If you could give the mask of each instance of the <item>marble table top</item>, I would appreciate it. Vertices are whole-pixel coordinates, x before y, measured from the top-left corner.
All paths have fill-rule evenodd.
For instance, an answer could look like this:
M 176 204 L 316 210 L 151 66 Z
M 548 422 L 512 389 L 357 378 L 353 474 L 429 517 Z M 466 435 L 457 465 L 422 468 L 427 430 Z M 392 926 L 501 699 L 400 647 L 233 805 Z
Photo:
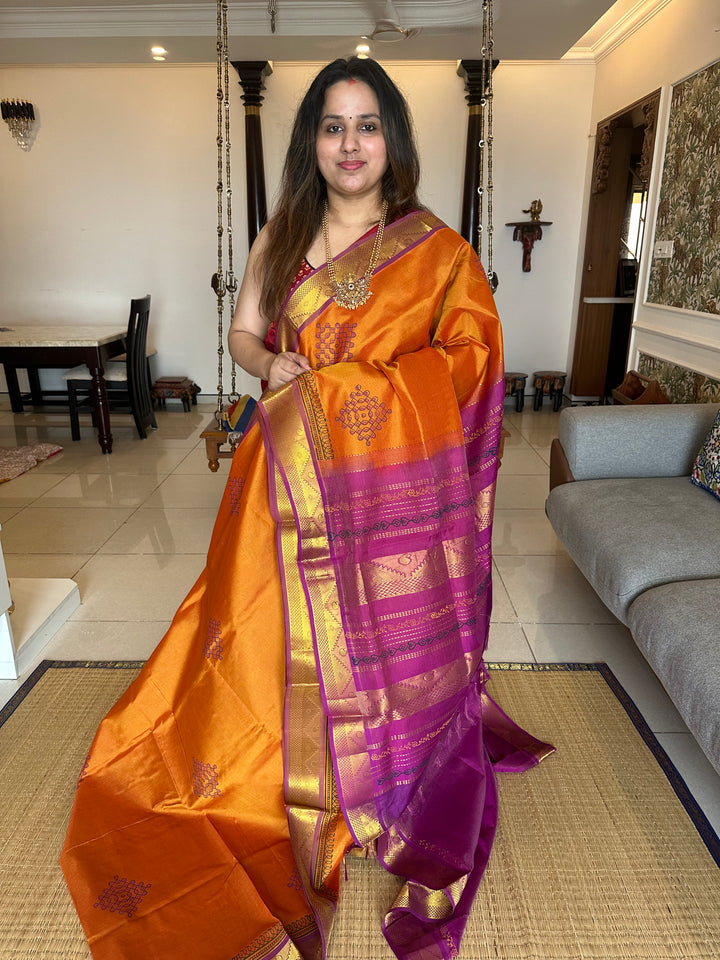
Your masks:
M 106 324 L 92 324 L 42 325 L 18 323 L 13 325 L 0 325 L 0 348 L 5 347 L 92 347 L 118 340 L 124 338 L 127 333 L 127 326 L 119 327 Z

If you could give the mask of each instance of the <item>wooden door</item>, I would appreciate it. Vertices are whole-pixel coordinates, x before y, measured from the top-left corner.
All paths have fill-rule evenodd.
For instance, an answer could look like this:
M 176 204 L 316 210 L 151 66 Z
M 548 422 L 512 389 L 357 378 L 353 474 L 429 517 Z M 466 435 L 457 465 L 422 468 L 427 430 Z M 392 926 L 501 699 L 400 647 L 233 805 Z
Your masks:
M 613 330 L 614 303 L 593 301 L 611 300 L 615 297 L 621 253 L 620 247 L 628 195 L 628 176 L 635 132 L 638 126 L 644 127 L 641 165 L 644 177 L 649 178 L 652 161 L 659 90 L 648 97 L 598 124 L 583 266 L 583 271 L 570 388 L 570 393 L 575 397 L 597 398 L 602 402 L 605 396 L 609 354 Z

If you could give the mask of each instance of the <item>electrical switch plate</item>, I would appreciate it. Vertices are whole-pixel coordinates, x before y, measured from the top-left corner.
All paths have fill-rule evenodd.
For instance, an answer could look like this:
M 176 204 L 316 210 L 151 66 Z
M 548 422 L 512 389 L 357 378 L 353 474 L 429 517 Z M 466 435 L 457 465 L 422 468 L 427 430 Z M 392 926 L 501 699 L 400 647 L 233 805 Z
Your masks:
M 674 253 L 674 240 L 663 240 L 661 241 L 656 241 L 654 245 L 653 253 L 654 259 L 663 258 L 672 258 Z

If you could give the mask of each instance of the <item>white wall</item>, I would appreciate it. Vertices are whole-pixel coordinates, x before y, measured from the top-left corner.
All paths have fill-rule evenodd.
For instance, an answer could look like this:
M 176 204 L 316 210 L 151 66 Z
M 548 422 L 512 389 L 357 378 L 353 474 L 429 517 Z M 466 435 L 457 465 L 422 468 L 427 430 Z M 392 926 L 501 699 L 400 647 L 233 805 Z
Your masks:
M 212 394 L 218 377 L 213 369 L 216 305 L 208 282 L 216 267 L 215 71 L 211 66 L 162 69 L 142 67 L 60 67 L 3 69 L 0 73 L 3 92 L 33 101 L 40 120 L 36 140 L 30 152 L 23 153 L 5 132 L 0 137 L 0 156 L 4 186 L 0 200 L 2 251 L 0 276 L 3 292 L 3 322 L 126 322 L 130 297 L 152 293 L 151 339 L 159 351 L 157 373 L 188 373 Z
M 3 291 L 3 320 L 47 323 L 77 321 L 124 322 L 130 297 L 152 292 L 151 337 L 158 350 L 154 374 L 188 374 L 210 395 L 217 386 L 217 306 L 208 282 L 216 267 L 216 78 L 214 65 L 155 64 L 146 66 L 0 68 L 3 95 L 28 98 L 36 105 L 40 126 L 31 152 L 23 153 L 6 132 L 0 136 L 0 160 L 5 188 L 0 193 L 0 281 Z M 579 231 L 593 70 L 592 66 L 504 64 L 496 74 L 495 139 L 495 267 L 502 283 L 496 297 L 505 328 L 508 366 L 529 371 L 542 367 L 563 367 L 567 353 L 573 290 L 572 270 Z M 452 226 L 459 227 L 467 119 L 464 85 L 453 62 L 392 63 L 385 66 L 408 98 L 415 120 L 423 167 L 421 194 L 423 201 Z M 319 64 L 277 62 L 267 85 L 261 116 L 269 203 L 275 194 L 294 109 Z M 237 85 L 233 115 L 234 212 L 236 271 L 241 274 L 247 252 L 244 162 L 244 120 Z M 531 274 L 521 272 L 521 248 L 504 222 L 524 217 L 520 210 L 540 195 L 552 224 L 536 247 Z M 242 374 L 239 389 L 257 391 L 257 382 Z M 60 375 L 46 370 L 42 382 L 52 386 Z
M 575 305 L 576 265 L 578 247 L 581 241 L 590 113 L 595 65 L 575 62 L 535 63 L 503 62 L 495 73 L 494 246 L 494 267 L 501 282 L 495 297 L 504 327 L 506 368 L 531 374 L 540 369 L 566 370 Z M 522 243 L 513 240 L 513 229 L 505 223 L 530 218 L 524 212 L 537 197 L 543 201 L 542 220 L 552 221 L 533 250 L 530 273 L 522 273 Z
M 720 11 L 717 0 L 671 0 L 655 16 L 598 63 L 592 118 L 593 125 L 659 87 L 662 91 L 654 167 L 649 198 L 649 213 L 639 279 L 640 290 L 645 294 L 654 234 L 654 222 L 659 189 L 672 86 L 720 57 Z M 714 377 L 720 377 L 720 319 L 711 315 L 646 304 L 638 297 L 634 317 L 629 366 L 635 366 L 638 350 L 669 360 Z

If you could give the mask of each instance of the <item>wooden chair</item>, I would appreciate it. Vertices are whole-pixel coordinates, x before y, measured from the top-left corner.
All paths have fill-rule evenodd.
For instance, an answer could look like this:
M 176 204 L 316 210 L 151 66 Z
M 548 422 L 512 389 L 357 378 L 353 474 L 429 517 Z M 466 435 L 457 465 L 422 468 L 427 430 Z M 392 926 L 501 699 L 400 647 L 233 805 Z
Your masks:
M 126 342 L 126 361 L 113 360 L 107 363 L 103 369 L 110 409 L 127 409 L 132 413 L 139 436 L 145 440 L 148 428 L 157 428 L 150 395 L 150 382 L 146 349 L 151 296 L 131 300 Z M 90 372 L 86 365 L 79 365 L 63 375 L 67 383 L 72 440 L 80 440 L 79 413 L 80 406 L 88 406 L 93 409 Z

